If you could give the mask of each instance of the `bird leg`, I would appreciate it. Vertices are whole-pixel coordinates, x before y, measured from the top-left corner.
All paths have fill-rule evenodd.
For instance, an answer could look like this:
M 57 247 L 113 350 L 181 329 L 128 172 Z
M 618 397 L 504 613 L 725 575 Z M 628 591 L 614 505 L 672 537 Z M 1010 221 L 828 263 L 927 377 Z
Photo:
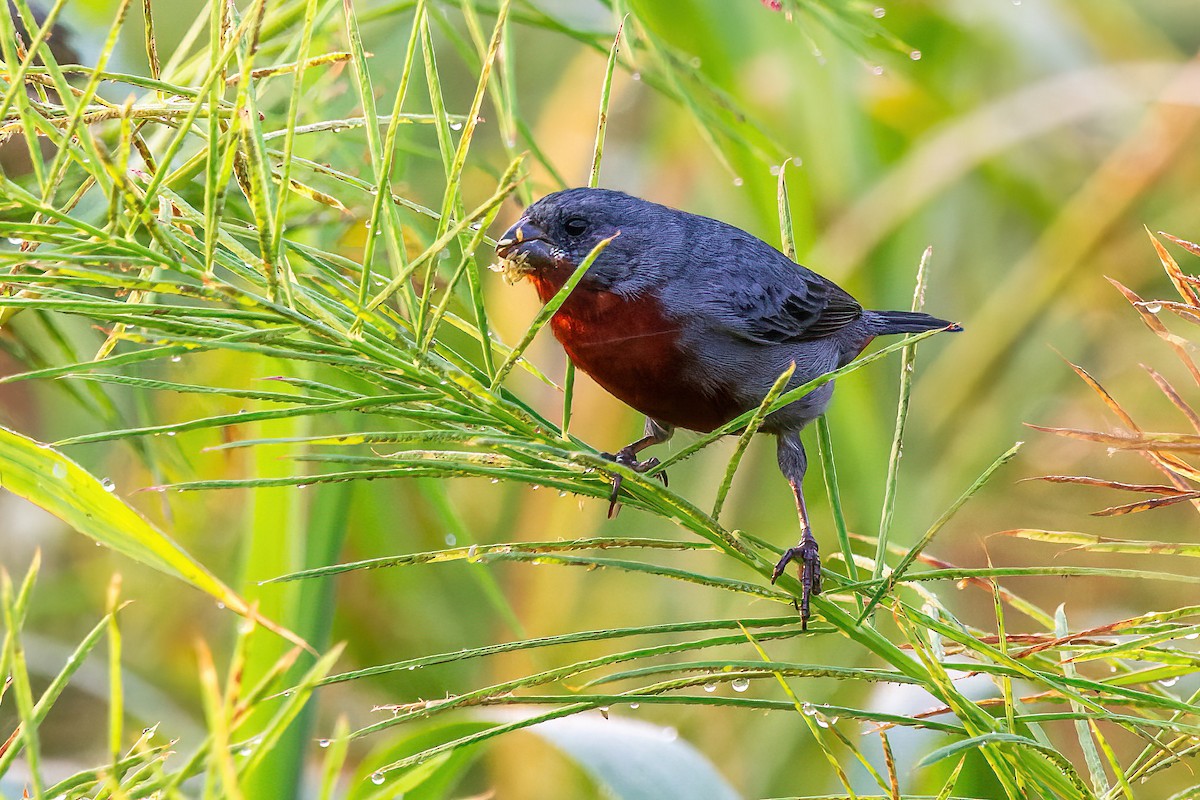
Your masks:
M 637 461 L 637 454 L 647 447 L 667 441 L 673 433 L 674 427 L 647 417 L 644 429 L 645 436 L 615 453 L 601 453 L 602 457 L 640 473 L 645 473 L 661 464 L 659 459 L 652 457 L 642 461 Z M 608 518 L 613 518 L 619 511 L 619 495 L 622 483 L 622 475 L 613 473 L 612 491 L 609 498 L 610 502 L 608 514 Z M 668 483 L 666 472 L 657 474 L 666 487 Z
M 807 467 L 807 458 L 798 433 L 793 431 L 778 436 L 778 459 L 780 468 L 792 488 L 795 496 L 801 530 L 801 538 L 799 544 L 785 551 L 773 571 L 771 580 L 774 584 L 791 561 L 799 561 L 801 566 L 800 578 L 802 591 L 799 607 L 802 629 L 806 630 L 810 614 L 810 597 L 822 593 L 821 565 L 817 541 L 812 535 L 802 489 L 803 478 Z

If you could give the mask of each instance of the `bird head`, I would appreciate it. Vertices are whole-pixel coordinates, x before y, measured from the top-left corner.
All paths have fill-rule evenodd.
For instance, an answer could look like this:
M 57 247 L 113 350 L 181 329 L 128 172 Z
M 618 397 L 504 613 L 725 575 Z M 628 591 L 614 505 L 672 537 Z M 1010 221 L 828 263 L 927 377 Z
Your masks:
M 663 233 L 661 215 L 671 213 L 670 209 L 616 191 L 588 188 L 575 188 L 551 194 L 530 205 L 515 224 L 497 242 L 497 253 L 506 276 L 513 282 L 528 277 L 533 281 L 541 294 L 554 294 L 602 240 L 617 237 L 596 258 L 584 279 L 588 285 L 617 292 L 634 292 L 651 277 L 645 268 L 661 240 L 657 234 Z

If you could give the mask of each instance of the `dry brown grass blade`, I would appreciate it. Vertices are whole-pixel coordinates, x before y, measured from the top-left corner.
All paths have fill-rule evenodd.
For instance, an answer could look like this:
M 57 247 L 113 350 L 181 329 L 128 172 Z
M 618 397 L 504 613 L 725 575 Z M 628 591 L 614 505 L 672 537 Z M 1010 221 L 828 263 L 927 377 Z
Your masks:
M 1170 433 L 1151 433 L 1124 431 L 1116 431 L 1109 433 L 1079 429 L 1042 426 L 1030 423 L 1025 423 L 1029 428 L 1070 438 L 1101 443 L 1117 449 L 1126 450 L 1170 450 L 1188 452 L 1200 452 L 1200 434 Z
M 1200 302 L 1192 287 L 1181 269 L 1156 236 L 1147 229 L 1147 232 L 1165 270 L 1183 300 L 1193 308 L 1200 307 Z
M 1175 456 L 1154 451 L 1146 451 L 1142 454 L 1154 467 L 1160 471 L 1181 491 L 1190 491 L 1191 488 L 1181 476 L 1195 471 Z M 1097 393 L 1108 408 L 1131 430 L 1137 432 L 1141 430 L 1132 418 L 1102 385 L 1089 373 L 1083 368 L 1064 358 L 1067 364 Z M 1195 502 L 1194 507 L 1200 513 L 1200 502 Z
M 1171 505 L 1185 501 L 1200 499 L 1200 492 L 1191 492 L 1172 496 L 1164 497 L 1111 507 L 1098 511 L 1092 512 L 1092 516 L 1117 516 L 1146 511 Z
M 1200 386 L 1200 372 L 1188 352 L 1190 342 L 1170 332 L 1152 312 L 1146 308 L 1146 304 L 1138 295 L 1115 279 L 1107 278 L 1126 298 L 1134 307 L 1142 318 L 1144 323 L 1172 347 L 1191 374 L 1196 383 Z
M 1158 234 L 1189 251 L 1195 255 L 1200 256 L 1200 246 L 1192 242 L 1177 237 L 1162 231 L 1158 231 Z M 1196 283 L 1196 279 L 1191 276 L 1186 276 L 1190 283 Z
M 1147 365 L 1141 365 L 1176 408 L 1180 410 L 1192 425 L 1193 429 L 1200 433 L 1200 417 L 1165 378 L 1155 370 Z
M 1168 451 L 1200 452 L 1200 435 L 1188 434 L 1125 432 L 1107 433 L 1075 429 L 1049 427 L 1026 423 L 1027 427 L 1070 438 L 1101 443 L 1116 449 L 1136 451 L 1148 454 L 1180 489 L 1191 490 L 1186 484 L 1176 481 L 1184 478 L 1200 483 L 1200 470 Z
M 892 800 L 900 800 L 899 785 L 895 759 L 886 732 L 881 730 L 879 733 L 880 742 L 883 751 L 889 787 L 889 795 Z
M 1161 302 L 1151 302 L 1150 305 L 1157 305 L 1172 312 L 1184 320 L 1191 323 L 1200 325 L 1200 312 L 1188 304 L 1170 301 L 1163 301 Z
M 1190 493 L 1190 490 L 1173 486 L 1142 484 L 1133 484 L 1085 476 L 1046 475 L 1033 477 L 1024 480 L 1037 480 L 1054 483 L 1070 483 L 1097 486 L 1125 491 L 1166 495 L 1177 495 Z
M 1108 408 L 1131 430 L 1138 430 L 1138 427 L 1131 417 L 1102 385 L 1088 372 L 1078 365 L 1064 358 L 1067 363 L 1085 383 L 1097 393 Z

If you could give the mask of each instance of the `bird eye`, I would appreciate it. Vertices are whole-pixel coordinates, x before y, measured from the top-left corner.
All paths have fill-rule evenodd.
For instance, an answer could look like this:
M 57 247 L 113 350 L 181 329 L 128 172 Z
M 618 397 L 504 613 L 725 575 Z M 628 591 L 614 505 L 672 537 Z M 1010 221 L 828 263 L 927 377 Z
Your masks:
M 564 229 L 568 235 L 575 236 L 579 236 L 585 233 L 589 227 L 587 221 L 581 217 L 570 217 L 564 223 Z

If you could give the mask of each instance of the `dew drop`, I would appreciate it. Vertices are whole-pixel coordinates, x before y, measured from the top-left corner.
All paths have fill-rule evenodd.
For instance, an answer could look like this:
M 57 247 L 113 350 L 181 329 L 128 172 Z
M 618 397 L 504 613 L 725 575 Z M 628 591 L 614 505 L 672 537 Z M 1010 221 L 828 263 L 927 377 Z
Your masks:
M 455 535 L 452 533 L 447 533 L 444 538 L 444 540 L 447 546 L 454 546 L 457 540 Z
M 54 465 L 52 470 L 54 477 L 61 479 L 67 477 L 67 470 L 64 464 L 57 462 Z
M 450 124 L 450 128 L 455 131 L 459 131 L 463 128 L 463 124 L 460 122 L 453 122 Z
M 884 74 L 884 70 L 883 66 L 879 65 L 875 65 L 871 67 L 871 73 L 876 76 L 881 76 Z
M 1161 312 L 1162 308 L 1162 304 L 1157 301 L 1153 301 L 1145 303 L 1144 308 L 1149 312 L 1153 314 L 1157 314 Z
M 802 713 L 808 716 L 812 716 L 817 713 L 815 707 L 809 702 L 804 702 L 801 707 Z
M 180 355 L 177 354 L 170 357 L 170 361 L 173 363 L 177 363 L 181 362 L 182 358 Z
M 640 703 L 634 702 L 629 704 L 629 708 L 632 710 L 636 710 L 640 707 Z
M 18 237 L 8 237 L 8 242 L 12 245 L 19 247 L 23 244 L 23 240 Z
M 1016 6 L 1020 6 L 1022 4 L 1022 0 L 1012 0 L 1012 5 Z
M 317 742 L 319 747 L 324 749 L 329 747 L 331 743 L 329 739 L 321 739 Z
M 1178 681 L 1178 676 L 1167 678 L 1159 681 L 1160 685 L 1167 688 L 1174 686 Z
M 702 66 L 702 61 L 700 57 L 696 56 L 696 57 L 691 58 L 689 64 L 694 69 L 698 69 Z
M 822 728 L 827 728 L 831 725 L 828 719 L 821 715 L 815 716 L 815 721 L 818 726 Z
M 598 710 L 605 720 L 609 719 L 609 706 L 599 706 Z
M 772 176 L 778 176 L 781 170 L 780 166 L 776 165 L 772 165 L 769 171 Z
M 640 72 L 634 72 L 631 74 L 631 78 L 636 81 L 640 81 L 641 80 L 641 76 Z
M 244 746 L 238 751 L 240 756 L 249 756 L 252 752 L 252 747 L 248 745 Z
M 733 178 L 733 186 L 739 187 L 744 185 L 744 179 L 739 176 Z
M 293 689 L 288 689 L 284 691 L 283 690 L 282 695 L 284 697 L 291 697 L 293 693 Z
M 1189 640 L 1194 640 L 1200 637 L 1200 632 L 1194 632 L 1184 636 L 1183 638 Z
M 116 488 L 115 482 L 110 478 L 106 477 L 102 479 L 101 484 L 102 487 L 105 491 L 110 493 L 115 492 Z
M 531 490 L 535 491 L 540 489 L 541 487 L 542 486 L 536 484 L 531 486 Z
M 226 605 L 222 602 L 218 601 L 215 606 L 220 610 L 224 610 L 226 609 Z
M 498 484 L 500 482 L 498 478 L 494 477 L 490 479 L 490 483 L 494 484 Z
M 559 497 L 565 497 L 567 496 L 567 492 L 565 490 L 561 490 L 557 493 Z
M 750 681 L 745 678 L 739 678 L 733 680 L 730 685 L 735 692 L 744 692 L 750 687 Z
M 370 779 L 373 784 L 377 785 L 381 785 L 384 781 L 384 775 L 380 772 L 376 772 L 371 774 Z
M 877 19 L 882 19 L 887 13 L 885 8 L 881 7 L 875 7 L 872 12 L 872 15 Z
M 909 54 L 909 58 L 914 61 L 919 61 L 922 57 L 922 51 L 913 49 Z
M 704 691 L 708 693 L 712 693 L 716 691 L 718 685 L 714 682 L 710 682 L 703 685 Z

